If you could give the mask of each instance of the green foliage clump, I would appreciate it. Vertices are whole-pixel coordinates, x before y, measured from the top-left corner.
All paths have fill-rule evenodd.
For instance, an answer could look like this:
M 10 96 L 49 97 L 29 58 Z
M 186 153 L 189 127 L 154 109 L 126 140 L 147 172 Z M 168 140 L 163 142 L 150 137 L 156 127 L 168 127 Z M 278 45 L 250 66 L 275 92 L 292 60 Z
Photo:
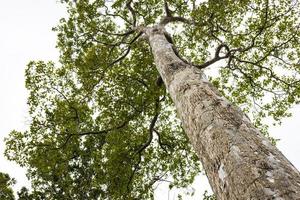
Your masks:
M 7 200 L 13 200 L 15 199 L 12 187 L 16 182 L 15 179 L 11 178 L 8 174 L 0 172 L 0 199 Z

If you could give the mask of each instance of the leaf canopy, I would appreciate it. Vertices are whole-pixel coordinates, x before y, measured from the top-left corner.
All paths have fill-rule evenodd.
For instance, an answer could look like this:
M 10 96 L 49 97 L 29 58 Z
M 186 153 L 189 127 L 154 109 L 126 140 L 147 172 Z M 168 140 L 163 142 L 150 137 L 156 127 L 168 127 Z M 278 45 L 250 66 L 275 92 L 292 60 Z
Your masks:
M 13 200 L 15 199 L 14 196 L 12 187 L 15 183 L 15 179 L 11 178 L 8 174 L 0 172 L 0 198 L 2 199 L 9 200 Z

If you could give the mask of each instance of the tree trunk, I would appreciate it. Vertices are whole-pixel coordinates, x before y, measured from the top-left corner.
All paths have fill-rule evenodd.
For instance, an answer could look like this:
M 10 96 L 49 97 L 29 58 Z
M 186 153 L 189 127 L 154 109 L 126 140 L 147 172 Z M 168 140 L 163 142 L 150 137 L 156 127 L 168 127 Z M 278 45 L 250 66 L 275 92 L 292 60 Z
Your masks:
M 148 28 L 146 32 L 151 46 L 157 68 L 176 106 L 179 117 L 182 121 L 184 129 L 190 140 L 193 147 L 202 163 L 209 180 L 211 186 L 218 199 L 225 200 L 259 199 L 263 200 L 267 199 L 288 200 L 300 199 L 300 174 L 297 170 L 283 155 L 278 149 L 274 146 L 254 127 L 246 116 L 242 111 L 227 101 L 221 95 L 204 77 L 202 71 L 187 64 L 177 57 L 172 48 L 172 44 L 168 42 L 164 34 L 164 28 L 159 26 L 152 28 Z

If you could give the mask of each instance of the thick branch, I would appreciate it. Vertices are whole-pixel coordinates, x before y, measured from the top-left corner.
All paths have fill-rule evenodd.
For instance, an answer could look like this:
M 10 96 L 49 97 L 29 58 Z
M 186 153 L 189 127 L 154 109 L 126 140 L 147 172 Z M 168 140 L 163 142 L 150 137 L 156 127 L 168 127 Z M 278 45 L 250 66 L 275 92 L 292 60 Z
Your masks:
M 172 13 L 170 9 L 169 8 L 167 1 L 165 0 L 164 2 L 164 6 L 165 12 L 167 17 L 172 17 Z
M 181 56 L 177 50 L 174 45 L 172 45 L 174 53 L 183 61 L 188 64 L 198 68 L 201 69 L 203 69 L 207 67 L 220 60 L 227 58 L 229 58 L 231 54 L 231 52 L 229 48 L 226 44 L 222 44 L 217 47 L 214 58 L 202 64 L 198 64 L 188 61 Z M 224 48 L 226 51 L 225 55 L 222 56 L 220 55 L 221 51 Z

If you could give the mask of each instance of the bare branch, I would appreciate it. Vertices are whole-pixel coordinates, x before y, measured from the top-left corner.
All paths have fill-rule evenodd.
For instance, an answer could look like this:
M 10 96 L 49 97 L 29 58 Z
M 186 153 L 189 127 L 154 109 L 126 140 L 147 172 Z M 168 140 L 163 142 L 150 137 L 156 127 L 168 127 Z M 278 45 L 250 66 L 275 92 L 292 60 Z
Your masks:
M 148 85 L 143 78 L 141 78 L 125 75 L 127 74 L 119 74 L 119 76 L 126 77 L 126 79 L 130 79 L 139 83 L 145 87 L 147 89 L 149 89 L 149 86 Z
M 166 0 L 164 0 L 164 4 L 165 12 L 167 17 L 172 17 L 172 13 L 170 9 L 169 8 L 168 4 Z
M 151 143 L 153 138 L 153 132 L 155 124 L 158 118 L 159 113 L 156 113 L 153 118 L 150 124 L 149 131 L 149 135 L 148 139 L 137 151 L 138 155 L 139 154 L 145 150 Z
M 133 9 L 131 5 L 132 1 L 133 0 L 129 0 L 126 4 L 126 6 L 130 12 L 132 16 L 133 22 L 132 23 L 133 27 L 136 27 L 137 20 L 136 17 L 136 13 L 134 9 Z
M 229 48 L 226 44 L 222 44 L 217 47 L 214 58 L 202 64 L 196 64 L 192 62 L 190 62 L 183 58 L 182 57 L 177 50 L 174 45 L 172 45 L 174 53 L 185 63 L 198 68 L 201 69 L 205 68 L 218 61 L 227 58 L 229 58 L 231 54 L 231 52 Z M 226 51 L 225 55 L 222 56 L 220 55 L 221 51 L 224 48 Z
M 137 163 L 134 165 L 134 168 L 129 178 L 129 180 L 127 184 L 127 193 L 131 192 L 130 191 L 130 187 L 129 189 L 131 183 L 132 183 L 134 175 L 135 175 L 139 168 L 139 166 L 141 162 L 141 153 L 137 156 L 139 156 L 138 159 Z
M 151 121 L 149 128 L 149 136 L 146 142 L 142 145 L 140 147 L 136 152 L 137 155 L 138 153 L 138 161 L 135 165 L 133 171 L 130 176 L 127 185 L 127 192 L 129 192 L 130 188 L 129 188 L 131 183 L 132 183 L 133 178 L 137 171 L 139 167 L 139 165 L 141 161 L 142 152 L 151 144 L 153 137 L 153 133 L 156 121 L 157 121 L 159 114 L 159 98 L 157 98 L 155 104 L 155 110 L 156 112 L 154 116 Z
M 139 32 L 138 35 L 133 38 L 129 43 L 129 45 L 127 49 L 123 55 L 122 55 L 118 58 L 109 64 L 109 66 L 111 66 L 119 62 L 125 58 L 129 53 L 131 49 L 131 48 L 130 44 L 131 46 L 143 33 L 144 32 Z
M 138 112 L 129 116 L 126 121 L 125 121 L 121 124 L 119 126 L 106 129 L 97 131 L 89 131 L 85 132 L 75 133 L 68 134 L 64 142 L 58 147 L 51 148 L 50 150 L 56 150 L 64 148 L 69 142 L 73 137 L 79 137 L 89 135 L 99 135 L 104 134 L 104 135 L 110 132 L 110 131 L 117 130 L 124 128 L 139 112 Z M 54 146 L 51 144 L 35 144 L 35 146 Z
M 120 36 L 126 36 L 135 32 L 135 29 L 131 29 L 126 31 L 123 33 L 117 33 L 109 32 L 102 30 L 98 29 L 97 31 L 107 35 Z
M 159 24 L 159 25 L 164 26 L 168 24 L 168 23 L 175 22 L 180 22 L 190 24 L 196 25 L 196 22 L 192 20 L 190 20 L 180 16 L 173 16 L 173 11 L 171 11 L 166 0 L 164 0 L 164 7 L 166 15 L 161 21 Z M 201 25 L 203 25 L 202 23 Z
M 254 62 L 246 60 L 243 60 L 238 58 L 234 56 L 233 58 L 239 62 L 242 63 L 250 64 L 259 68 L 260 70 L 264 70 L 268 72 L 269 73 L 269 77 L 282 83 L 289 87 L 293 87 L 293 85 L 278 77 L 273 70 L 269 68 L 259 64 L 258 62 Z M 297 81 L 292 84 L 294 84 L 300 82 L 298 81 Z
M 164 147 L 166 146 L 171 149 L 173 148 L 168 144 L 167 143 L 163 143 L 161 139 L 161 134 L 157 131 L 159 130 L 153 129 L 156 134 L 157 134 L 158 138 L 158 143 L 161 148 L 167 153 L 168 153 L 167 149 Z
M 105 9 L 105 14 L 104 15 L 105 17 L 108 16 L 116 18 L 117 17 L 121 18 L 125 22 L 129 24 L 131 24 L 131 22 L 129 21 L 122 15 L 114 13 L 110 13 L 108 12 L 109 8 L 108 9 L 107 5 L 104 5 Z
M 233 71 L 236 70 L 244 76 L 249 82 L 253 89 L 254 91 L 257 88 L 261 89 L 263 91 L 273 94 L 275 96 L 280 96 L 285 93 L 283 93 L 280 91 L 274 91 L 267 88 L 263 87 L 259 84 L 258 83 L 258 82 L 254 80 L 252 76 L 246 72 L 240 67 L 237 66 L 235 62 L 237 60 L 232 60 L 233 63 L 233 67 L 232 67 L 229 65 L 227 65 L 227 69 L 228 68 Z
M 172 17 L 174 16 L 167 16 L 163 18 L 159 24 L 163 26 L 167 25 L 168 23 L 175 22 L 181 22 L 189 24 L 197 24 L 194 21 L 187 19 L 183 17 L 178 16 Z

